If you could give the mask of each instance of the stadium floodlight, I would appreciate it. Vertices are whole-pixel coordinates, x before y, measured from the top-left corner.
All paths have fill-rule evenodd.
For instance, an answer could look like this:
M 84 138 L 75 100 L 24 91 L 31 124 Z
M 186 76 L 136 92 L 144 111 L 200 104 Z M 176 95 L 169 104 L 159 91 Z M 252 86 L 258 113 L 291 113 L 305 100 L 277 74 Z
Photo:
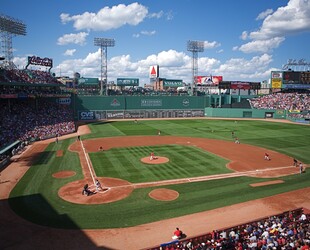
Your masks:
M 3 64 L 8 67 L 11 68 L 16 67 L 13 63 L 13 57 L 12 40 L 13 34 L 14 36 L 21 35 L 25 36 L 26 34 L 26 25 L 21 21 L 11 17 L 5 16 L 7 15 L 0 14 L 0 26 L 1 46 L 1 50 L 5 57 L 4 62 Z
M 107 69 L 107 47 L 114 47 L 115 45 L 115 41 L 114 39 L 106 38 L 94 38 L 94 44 L 95 46 L 99 46 L 101 50 L 101 76 L 100 83 L 101 81 L 100 90 L 100 95 L 104 94 L 103 93 L 103 80 L 104 78 L 106 89 L 106 95 L 108 95 L 108 88 Z
M 204 42 L 202 41 L 191 41 L 191 40 L 187 42 L 187 51 L 193 52 L 192 53 L 192 91 L 194 94 L 195 80 L 196 79 L 198 72 L 198 52 L 203 52 L 204 50 Z

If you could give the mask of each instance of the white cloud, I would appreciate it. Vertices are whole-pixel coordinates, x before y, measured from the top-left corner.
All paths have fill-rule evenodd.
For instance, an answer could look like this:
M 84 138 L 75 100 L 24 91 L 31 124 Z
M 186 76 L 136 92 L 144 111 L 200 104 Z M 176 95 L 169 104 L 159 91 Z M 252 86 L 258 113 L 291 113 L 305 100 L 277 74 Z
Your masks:
M 28 61 L 28 57 L 22 57 L 14 56 L 13 61 L 14 65 L 15 65 L 20 69 L 24 68 L 27 65 Z
M 267 9 L 266 11 L 262 12 L 257 16 L 256 20 L 263 20 L 264 19 L 269 15 L 273 13 L 273 10 L 271 9 Z
M 223 80 L 240 80 L 244 79 L 245 80 L 254 79 L 254 80 L 258 79 L 267 78 L 266 79 L 270 77 L 270 71 L 268 70 L 268 66 L 272 61 L 272 56 L 268 54 L 262 54 L 264 55 L 252 57 L 249 61 L 244 58 L 233 58 L 228 60 L 224 63 L 220 65 L 218 69 L 214 70 L 217 75 L 223 75 L 225 79 Z
M 142 36 L 140 35 L 148 36 L 152 36 L 156 34 L 156 31 L 154 30 L 152 31 L 141 31 L 140 33 L 136 33 L 132 35 L 134 38 L 138 38 Z
M 67 24 L 66 23 L 71 21 L 70 15 L 66 13 L 61 13 L 60 16 L 61 21 L 63 24 Z
M 250 32 L 244 31 L 241 36 L 241 40 L 251 39 L 251 41 L 247 43 L 242 45 L 238 48 L 234 46 L 233 50 L 239 49 L 241 51 L 247 53 L 252 53 L 256 52 L 261 53 L 267 53 L 280 46 L 287 36 L 292 35 L 303 32 L 310 32 L 310 0 L 290 0 L 286 6 L 280 7 L 275 11 L 268 9 L 258 15 L 257 20 L 264 19 L 262 24 L 260 28 L 256 31 Z
M 158 19 L 164 17 L 169 21 L 173 19 L 173 15 L 172 11 L 170 11 L 166 13 L 163 12 L 165 11 L 160 10 L 162 11 L 160 11 L 156 13 L 151 13 L 147 16 L 150 18 L 156 18 Z
M 171 12 L 173 11 L 170 11 L 165 14 L 166 16 L 167 21 L 168 20 L 172 20 L 174 17 L 173 13 Z
M 153 13 L 149 14 L 148 17 L 151 18 L 157 18 L 157 19 L 161 18 L 164 14 L 164 12 L 163 11 L 159 11 L 161 12 Z
M 234 51 L 236 51 L 240 48 L 238 46 L 234 46 L 232 49 Z
M 59 38 L 58 37 L 57 44 L 59 45 L 76 44 L 80 45 L 84 45 L 86 42 L 86 38 L 89 34 L 85 32 L 79 32 L 81 33 L 72 34 L 74 33 L 68 34 L 66 34 Z
M 124 55 L 116 56 L 108 60 L 108 81 L 115 81 L 119 77 L 130 77 L 139 78 L 141 85 L 149 82 L 149 67 L 158 64 L 160 68 L 160 77 L 171 79 L 180 79 L 188 83 L 191 82 L 192 74 L 192 57 L 182 52 L 171 50 L 166 51 L 162 51 L 156 54 L 152 54 L 141 60 L 133 61 L 130 55 Z M 270 71 L 269 66 L 272 61 L 272 56 L 268 54 L 253 57 L 248 60 L 244 58 L 233 58 L 222 63 L 217 58 L 201 57 L 198 58 L 198 75 L 223 75 L 225 80 L 250 80 L 257 81 L 257 79 L 268 79 L 270 75 Z M 64 75 L 72 77 L 74 72 L 79 72 L 84 77 L 96 77 L 100 78 L 100 48 L 96 51 L 88 54 L 85 58 L 81 59 L 65 60 L 53 69 L 56 74 L 60 71 Z
M 268 39 L 276 37 L 280 37 L 298 33 L 301 32 L 310 31 L 310 0 L 290 0 L 287 5 L 288 6 L 278 8 L 275 12 L 267 16 L 259 30 L 249 33 L 250 38 L 255 39 Z
M 286 38 L 280 37 L 276 37 L 268 40 L 254 40 L 245 44 L 241 45 L 238 49 L 243 52 L 246 53 L 251 53 L 255 52 L 266 53 L 270 52 L 271 50 L 278 47 L 285 39 Z
M 73 56 L 76 51 L 76 49 L 69 49 L 65 51 L 64 54 L 66 56 Z
M 120 4 L 111 8 L 107 7 L 100 9 L 97 13 L 85 12 L 79 15 L 70 16 L 69 14 L 63 13 L 60 16 L 62 23 L 66 24 L 71 21 L 73 22 L 73 25 L 76 30 L 80 30 L 84 29 L 98 31 L 105 31 L 118 28 L 126 24 L 131 25 L 137 25 L 143 21 L 147 17 L 148 9 L 144 6 L 136 2 L 128 5 Z
M 156 31 L 154 30 L 152 31 L 141 31 L 141 34 L 148 36 L 151 36 L 156 34 Z
M 175 67 L 182 66 L 184 63 L 184 58 L 187 56 L 182 52 L 178 52 L 174 50 L 167 50 L 169 51 L 164 51 L 160 52 L 157 56 L 157 63 L 160 65 L 168 67 Z
M 204 48 L 206 49 L 210 49 L 221 46 L 221 44 L 215 41 L 211 42 L 207 41 L 204 41 Z
M 241 36 L 239 37 L 243 40 L 246 40 L 248 37 L 248 32 L 247 31 L 243 31 Z

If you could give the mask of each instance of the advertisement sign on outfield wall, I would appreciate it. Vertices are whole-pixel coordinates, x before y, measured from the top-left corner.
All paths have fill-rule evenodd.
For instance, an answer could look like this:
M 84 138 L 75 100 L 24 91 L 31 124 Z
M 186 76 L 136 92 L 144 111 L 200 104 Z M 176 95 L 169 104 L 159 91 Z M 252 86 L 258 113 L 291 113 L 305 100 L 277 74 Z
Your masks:
M 70 105 L 71 103 L 71 98 L 59 98 L 58 101 L 59 104 L 66 105 Z
M 95 112 L 93 111 L 79 111 L 79 120 L 95 120 Z

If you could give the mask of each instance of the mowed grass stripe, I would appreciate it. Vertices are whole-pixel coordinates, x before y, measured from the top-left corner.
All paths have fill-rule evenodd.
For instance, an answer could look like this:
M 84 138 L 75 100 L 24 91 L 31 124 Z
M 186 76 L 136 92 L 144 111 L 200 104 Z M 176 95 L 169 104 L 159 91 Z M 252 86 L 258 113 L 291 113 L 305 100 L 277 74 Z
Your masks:
M 94 123 L 89 125 L 90 131 L 91 129 L 91 134 L 89 134 L 82 136 L 82 139 L 89 138 L 98 138 L 98 134 L 100 134 L 101 137 L 109 137 L 118 136 L 122 136 L 126 135 L 123 130 L 118 129 L 113 123 L 105 122 L 107 123 L 99 122 L 98 123 Z M 104 128 L 106 129 L 102 130 L 102 126 L 106 127 Z
M 192 146 L 174 145 L 162 145 L 158 146 L 153 146 L 122 148 L 116 148 L 103 152 L 91 153 L 90 156 L 91 160 L 96 172 L 97 176 L 120 178 L 135 183 L 184 178 L 191 177 L 196 177 L 214 174 L 230 172 L 225 166 L 228 161 L 201 149 Z M 142 163 L 140 159 L 144 157 L 149 157 L 151 151 L 155 152 L 155 156 L 163 156 L 168 158 L 169 162 L 167 163 L 156 165 Z

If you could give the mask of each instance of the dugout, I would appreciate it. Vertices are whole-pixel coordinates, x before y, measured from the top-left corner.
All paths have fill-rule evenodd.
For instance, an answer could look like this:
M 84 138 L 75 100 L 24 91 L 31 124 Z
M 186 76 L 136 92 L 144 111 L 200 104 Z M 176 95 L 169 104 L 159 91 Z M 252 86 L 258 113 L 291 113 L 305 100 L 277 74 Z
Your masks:
M 6 146 L 0 150 L 0 169 L 4 168 L 5 167 L 10 163 L 10 159 L 14 154 L 13 155 L 13 150 L 15 150 L 21 145 L 21 141 L 18 140 L 14 142 L 13 143 Z

